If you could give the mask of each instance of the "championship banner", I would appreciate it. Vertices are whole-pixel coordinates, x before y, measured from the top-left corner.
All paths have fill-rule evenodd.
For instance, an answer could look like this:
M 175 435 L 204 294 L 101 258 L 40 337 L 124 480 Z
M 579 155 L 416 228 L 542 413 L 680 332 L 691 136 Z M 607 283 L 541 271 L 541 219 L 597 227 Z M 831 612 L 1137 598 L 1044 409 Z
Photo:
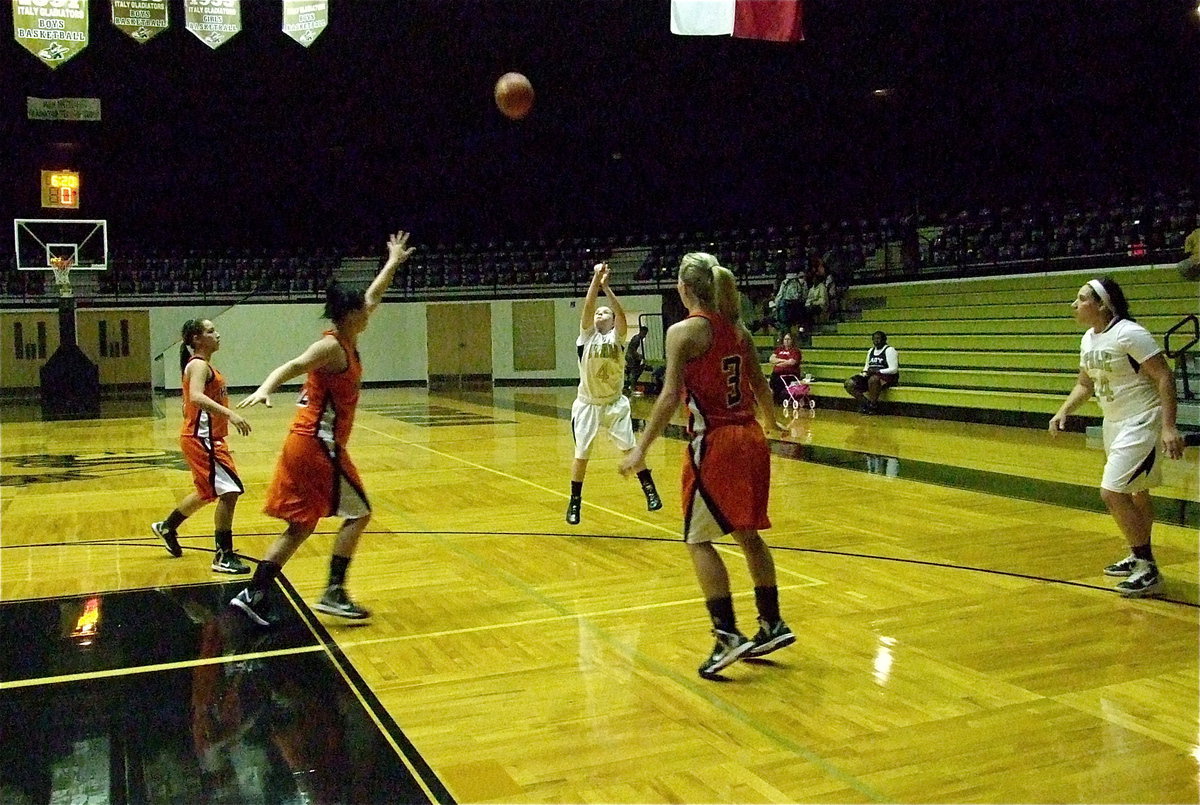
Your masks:
M 168 0 L 111 0 L 113 25 L 140 43 L 146 42 L 169 27 L 169 17 Z
M 282 31 L 302 45 L 308 48 L 323 31 L 328 23 L 328 0 L 283 0 Z
M 57 68 L 83 50 L 88 45 L 88 0 L 13 0 L 14 37 L 17 41 L 51 68 Z
M 240 0 L 184 0 L 186 28 L 210 48 L 215 49 L 229 40 L 241 30 Z
M 101 102 L 99 98 L 57 98 L 47 99 L 28 96 L 27 101 L 27 116 L 29 120 L 101 121 Z

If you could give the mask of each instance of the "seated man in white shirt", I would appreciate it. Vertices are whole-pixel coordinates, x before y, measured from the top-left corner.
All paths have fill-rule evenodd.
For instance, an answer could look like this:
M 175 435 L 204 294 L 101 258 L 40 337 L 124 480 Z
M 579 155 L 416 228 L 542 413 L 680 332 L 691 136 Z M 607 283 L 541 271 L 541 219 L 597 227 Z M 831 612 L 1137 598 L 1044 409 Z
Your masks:
M 887 344 L 887 335 L 882 331 L 875 331 L 872 336 L 873 347 L 868 351 L 863 371 L 852 376 L 845 381 L 845 389 L 859 402 L 861 414 L 876 414 L 878 399 L 883 390 L 899 384 L 899 367 L 897 350 Z

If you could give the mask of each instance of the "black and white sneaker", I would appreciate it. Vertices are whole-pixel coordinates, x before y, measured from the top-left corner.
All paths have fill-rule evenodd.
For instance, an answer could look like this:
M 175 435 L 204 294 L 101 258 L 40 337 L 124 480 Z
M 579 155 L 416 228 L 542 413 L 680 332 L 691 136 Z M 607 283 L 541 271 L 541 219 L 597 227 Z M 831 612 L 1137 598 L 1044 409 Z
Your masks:
M 154 534 L 163 540 L 166 548 L 170 555 L 177 558 L 182 556 L 183 551 L 178 541 L 176 532 L 167 528 L 164 521 L 151 523 L 151 529 Z
M 355 604 L 349 597 L 344 587 L 340 585 L 330 585 L 320 600 L 314 605 L 314 609 L 328 615 L 355 620 L 369 619 L 371 612 Z
M 716 643 L 710 655 L 700 666 L 698 670 L 701 677 L 708 678 L 713 678 L 723 669 L 734 663 L 754 647 L 754 642 L 738 631 L 729 632 L 713 628 L 713 633 L 716 638 Z
M 1136 566 L 1137 558 L 1131 554 L 1125 558 L 1104 568 L 1104 575 L 1114 577 L 1128 577 L 1134 570 Z
M 566 523 L 573 525 L 579 525 L 581 517 L 581 497 L 570 497 L 566 515 Z
M 792 631 L 782 619 L 770 624 L 760 618 L 759 622 L 760 626 L 759 630 L 752 640 L 753 645 L 747 652 L 745 656 L 750 658 L 761 657 L 794 643 L 796 639 Z
M 252 592 L 248 586 L 240 592 L 230 601 L 230 605 L 241 610 L 252 622 L 261 627 L 268 627 L 273 626 L 274 622 L 270 615 L 265 593 L 261 591 Z
M 214 557 L 211 568 L 214 572 L 218 572 L 232 574 L 246 574 L 250 572 L 250 567 L 243 562 L 236 554 L 231 551 L 225 551 L 218 549 Z
M 1144 560 L 1137 560 L 1137 564 L 1129 577 L 1117 584 L 1115 589 L 1124 597 L 1135 598 L 1150 597 L 1155 595 L 1160 591 L 1162 584 L 1162 578 L 1155 563 Z
M 648 511 L 657 511 L 662 509 L 663 505 L 660 497 L 653 482 L 648 484 L 643 484 L 643 491 L 646 498 Z

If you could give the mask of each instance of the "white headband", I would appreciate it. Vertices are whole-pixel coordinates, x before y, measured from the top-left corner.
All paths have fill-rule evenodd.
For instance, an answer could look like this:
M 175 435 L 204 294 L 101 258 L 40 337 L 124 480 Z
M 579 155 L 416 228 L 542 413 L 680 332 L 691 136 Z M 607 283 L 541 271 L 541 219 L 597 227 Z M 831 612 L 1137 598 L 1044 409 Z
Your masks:
M 1100 281 L 1096 279 L 1092 279 L 1087 283 L 1099 299 L 1103 307 L 1107 308 L 1111 312 L 1115 312 L 1111 299 Z

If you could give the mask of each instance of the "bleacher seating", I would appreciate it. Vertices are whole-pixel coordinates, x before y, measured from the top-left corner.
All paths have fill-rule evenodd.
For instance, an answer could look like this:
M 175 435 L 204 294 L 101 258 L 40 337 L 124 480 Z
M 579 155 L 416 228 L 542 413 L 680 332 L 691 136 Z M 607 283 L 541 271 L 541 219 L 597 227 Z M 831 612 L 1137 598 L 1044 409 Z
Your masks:
M 1059 407 L 1078 375 L 1078 353 L 1081 331 L 1069 306 L 1078 290 L 1095 272 L 1059 272 L 1046 274 L 854 286 L 848 293 L 848 303 L 862 312 L 859 320 L 837 323 L 836 330 L 815 334 L 804 350 L 803 370 L 813 375 L 812 392 L 825 407 L 848 407 L 851 401 L 841 383 L 852 374 L 861 370 L 872 331 L 884 330 L 901 358 L 901 385 L 886 391 L 881 399 L 883 411 L 1020 424 L 1043 423 Z M 1197 283 L 1182 281 L 1173 267 L 1130 269 L 1112 273 L 1125 291 L 1135 318 L 1159 338 L 1186 314 L 1197 314 Z M 1100 412 L 1093 400 L 1077 411 L 1082 417 L 1098 417 Z M 759 337 L 759 347 L 769 354 L 770 337 Z

